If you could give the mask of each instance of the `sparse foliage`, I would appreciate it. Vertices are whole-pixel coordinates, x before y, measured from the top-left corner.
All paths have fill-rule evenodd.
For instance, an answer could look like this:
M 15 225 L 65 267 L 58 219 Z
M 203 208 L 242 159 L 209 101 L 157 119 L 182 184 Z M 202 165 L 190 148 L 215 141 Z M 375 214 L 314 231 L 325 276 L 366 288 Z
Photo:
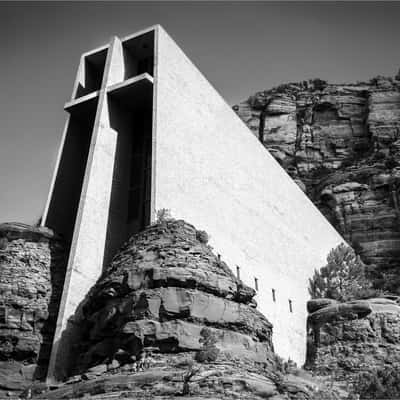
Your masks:
M 191 380 L 196 374 L 200 372 L 200 368 L 195 366 L 193 361 L 189 364 L 188 369 L 184 375 L 183 376 L 183 384 L 182 395 L 190 395 L 190 386 L 189 384 Z
M 360 374 L 354 385 L 354 391 L 359 395 L 361 399 L 400 399 L 400 366 L 391 366 L 389 367 L 382 368 L 375 371 L 367 372 Z
M 34 222 L 33 226 L 36 227 L 40 227 L 42 222 L 43 217 L 41 216 Z
M 299 370 L 296 363 L 292 360 L 289 358 L 287 361 L 282 358 L 278 355 L 275 355 L 275 362 L 276 370 L 281 373 L 285 374 L 289 374 L 297 375 Z
M 202 347 L 200 351 L 197 352 L 195 357 L 196 361 L 201 362 L 212 362 L 216 361 L 220 351 L 215 345 L 218 341 L 215 334 L 208 328 L 203 328 L 200 333 L 201 336 L 200 343 L 202 343 Z
M 0 250 L 5 250 L 7 248 L 8 244 L 8 239 L 5 237 L 0 237 Z
M 327 265 L 323 267 L 319 270 L 315 270 L 313 278 L 309 280 L 309 292 L 312 298 L 329 298 L 341 301 L 346 301 L 358 298 L 369 297 L 374 296 L 375 292 L 372 288 L 372 284 L 366 275 L 366 266 L 361 260 L 359 256 L 355 254 L 354 250 L 342 243 L 337 247 L 331 250 L 327 258 Z
M 201 243 L 206 244 L 207 244 L 209 240 L 209 236 L 206 231 L 201 230 L 197 230 L 196 233 L 196 237 Z
M 163 208 L 159 210 L 158 209 L 156 219 L 157 223 L 162 223 L 172 218 L 171 216 L 171 212 L 169 209 Z

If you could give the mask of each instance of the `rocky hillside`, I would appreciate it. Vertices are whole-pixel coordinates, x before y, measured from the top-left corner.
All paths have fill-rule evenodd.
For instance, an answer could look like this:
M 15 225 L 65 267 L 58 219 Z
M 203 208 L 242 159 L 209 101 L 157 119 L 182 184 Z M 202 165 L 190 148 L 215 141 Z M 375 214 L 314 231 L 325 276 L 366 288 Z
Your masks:
M 73 350 L 77 357 L 70 379 L 58 388 L 41 393 L 33 387 L 29 394 L 48 399 L 76 398 L 111 399 L 117 398 L 144 399 L 169 399 L 177 397 L 181 399 L 261 399 L 286 400 L 337 399 L 337 395 L 328 391 L 323 384 L 306 373 L 283 363 L 274 353 L 272 343 L 272 326 L 257 309 L 253 299 L 255 292 L 236 278 L 228 267 L 207 244 L 207 234 L 182 221 L 167 220 L 148 228 L 134 237 L 121 249 L 89 295 L 81 322 L 85 335 Z
M 308 346 L 307 368 L 312 369 L 316 374 L 328 376 L 355 392 L 363 394 L 361 398 L 398 398 L 400 383 L 398 379 L 400 371 L 400 314 L 399 297 L 390 298 L 376 298 L 339 303 L 334 300 L 326 299 L 315 299 L 309 301 L 307 307 L 309 312 L 308 323 Z M 367 386 L 379 377 L 380 381 L 374 388 Z M 382 393 L 372 393 L 372 389 L 379 389 Z M 395 380 L 387 381 L 391 374 Z M 359 381 L 364 377 L 362 388 Z M 391 390 L 394 395 L 390 395 Z
M 379 272 L 373 278 L 377 286 L 400 294 L 400 275 L 398 271 L 400 251 L 399 199 L 400 163 L 400 80 L 378 77 L 369 82 L 352 84 L 329 84 L 321 80 L 285 84 L 275 88 L 257 93 L 233 108 L 276 159 L 350 244 L 358 250 L 364 262 L 377 265 Z
M 64 247 L 51 230 L 12 223 L 14 224 L 0 224 L 0 399 L 15 393 L 20 393 L 22 389 L 29 386 L 33 380 L 45 378 L 57 316 L 65 269 L 65 258 Z

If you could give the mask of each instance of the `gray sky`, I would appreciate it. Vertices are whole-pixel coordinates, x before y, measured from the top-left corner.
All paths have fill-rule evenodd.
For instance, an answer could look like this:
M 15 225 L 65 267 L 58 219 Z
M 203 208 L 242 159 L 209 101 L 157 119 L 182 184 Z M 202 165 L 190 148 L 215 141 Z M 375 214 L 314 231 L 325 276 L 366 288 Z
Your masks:
M 163 2 L 159 3 L 77 2 L 27 2 L 0 3 L 0 36 L 1 40 L 0 71 L 1 83 L 0 98 L 0 221 L 34 222 L 42 213 L 58 146 L 66 117 L 62 106 L 70 97 L 80 53 L 105 43 L 113 35 L 126 35 L 159 22 L 170 34 L 228 102 L 231 106 L 255 92 L 288 81 L 297 81 L 317 77 L 334 82 L 348 82 L 366 79 L 376 75 L 394 75 L 400 66 L 400 3 L 371 2 L 367 3 L 293 2 L 286 3 L 250 2 Z

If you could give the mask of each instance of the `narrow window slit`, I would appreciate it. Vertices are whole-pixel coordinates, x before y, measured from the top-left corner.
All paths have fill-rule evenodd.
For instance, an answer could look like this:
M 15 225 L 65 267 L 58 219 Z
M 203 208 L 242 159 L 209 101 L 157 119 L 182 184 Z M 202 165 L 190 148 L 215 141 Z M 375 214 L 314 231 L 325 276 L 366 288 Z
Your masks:
M 240 279 L 240 267 L 238 266 L 236 266 L 236 269 L 237 279 Z

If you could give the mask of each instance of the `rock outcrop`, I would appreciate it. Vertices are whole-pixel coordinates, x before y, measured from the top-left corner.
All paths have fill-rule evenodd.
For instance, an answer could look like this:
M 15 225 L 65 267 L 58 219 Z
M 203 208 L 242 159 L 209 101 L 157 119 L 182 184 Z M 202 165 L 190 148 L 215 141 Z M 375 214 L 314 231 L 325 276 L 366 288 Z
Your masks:
M 400 250 L 399 199 L 400 167 L 400 81 L 388 78 L 376 77 L 369 82 L 345 85 L 329 84 L 320 80 L 286 84 L 270 90 L 257 93 L 233 108 L 272 154 L 349 243 L 356 248 L 365 263 L 378 265 L 379 274 L 374 278 L 377 287 L 400 294 L 398 273 Z
M 309 329 L 307 367 L 320 375 L 329 375 L 337 381 L 350 385 L 358 380 L 359 376 L 365 373 L 370 373 L 386 368 L 398 368 L 400 364 L 400 307 L 398 298 L 372 298 L 374 299 L 352 301 L 344 303 L 338 303 L 333 300 L 321 299 L 311 300 L 308 304 L 309 315 L 308 320 Z
M 225 263 L 212 253 L 211 248 L 197 239 L 194 227 L 182 221 L 169 221 L 154 226 L 135 236 L 122 248 L 91 292 L 90 297 L 83 307 L 86 337 L 79 351 L 82 355 L 79 367 L 84 369 L 115 358 L 115 354 L 124 351 L 134 358 L 147 347 L 155 348 L 162 353 L 172 353 L 188 351 L 198 351 L 202 348 L 201 332 L 204 327 L 208 327 L 218 339 L 221 355 L 226 352 L 238 358 L 248 358 L 253 361 L 266 362 L 272 356 L 272 326 L 261 313 L 257 311 L 252 301 L 255 291 L 238 281 Z
M 30 385 L 33 380 L 43 379 L 46 373 L 50 350 L 56 322 L 59 301 L 62 289 L 65 267 L 64 249 L 62 244 L 50 229 L 42 228 L 35 228 L 22 224 L 6 223 L 0 225 L 0 398 L 18 392 Z
M 297 399 L 338 398 L 324 389 L 324 385 L 303 372 L 284 364 L 273 352 L 271 323 L 257 310 L 253 298 L 256 292 L 236 278 L 228 267 L 207 244 L 207 235 L 184 221 L 165 220 L 132 237 L 114 258 L 111 264 L 91 291 L 83 308 L 82 328 L 85 334 L 74 350 L 77 362 L 69 380 L 58 388 L 38 395 L 40 398 L 53 399 L 84 397 L 100 399 L 122 398 L 147 399 L 169 399 L 175 397 L 196 399 Z

